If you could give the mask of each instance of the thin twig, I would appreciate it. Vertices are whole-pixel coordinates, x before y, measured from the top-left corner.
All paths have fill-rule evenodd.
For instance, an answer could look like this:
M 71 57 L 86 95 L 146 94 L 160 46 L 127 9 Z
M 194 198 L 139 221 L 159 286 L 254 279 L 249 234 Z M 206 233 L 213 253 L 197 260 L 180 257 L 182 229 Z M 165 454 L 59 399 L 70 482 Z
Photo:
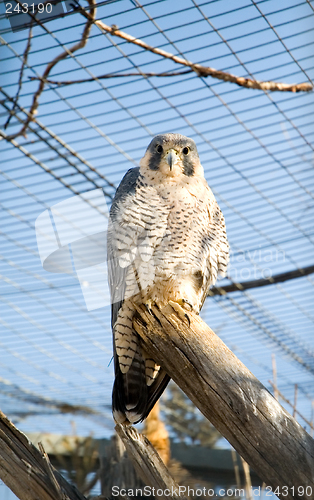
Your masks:
M 94 78 L 83 79 L 79 80 L 57 81 L 48 79 L 44 80 L 44 83 L 54 84 L 60 86 L 70 85 L 75 84 L 91 82 L 96 80 L 104 79 L 126 77 L 134 76 L 147 77 L 167 77 L 178 76 L 188 74 L 194 71 L 191 69 L 189 70 L 174 72 L 152 73 L 141 73 L 135 72 L 118 74 L 114 73 L 98 76 Z M 43 80 L 43 77 L 29 77 L 29 79 L 33 81 L 36 80 Z
M 234 468 L 236 483 L 237 488 L 240 489 L 241 489 L 241 483 L 240 478 L 239 467 L 237 459 L 237 453 L 234 448 L 231 448 L 231 454 Z
M 287 83 L 270 81 L 259 81 L 254 79 L 236 76 L 229 73 L 200 65 L 187 60 L 163 50 L 149 45 L 142 40 L 132 36 L 127 33 L 120 31 L 116 25 L 109 26 L 99 20 L 93 20 L 92 22 L 102 31 L 121 38 L 140 47 L 153 53 L 157 54 L 178 64 L 190 67 L 194 71 L 200 76 L 205 77 L 210 76 L 227 82 L 231 82 L 243 87 L 247 88 L 272 91 L 308 92 L 313 90 L 313 86 L 308 82 L 291 84 Z M 80 6 L 76 8 L 82 15 L 88 19 L 90 19 L 90 14 L 87 12 Z
M 252 493 L 252 486 L 250 472 L 250 468 L 248 463 L 240 456 L 244 473 L 245 483 L 246 496 L 246 500 L 253 500 Z
M 51 130 L 43 125 L 38 119 L 34 118 L 33 119 L 34 124 L 37 125 L 36 130 L 30 127 L 29 127 L 31 131 L 35 133 L 40 140 L 43 140 L 42 136 L 39 135 L 39 129 L 45 132 L 64 148 L 65 148 L 68 153 L 76 158 L 80 162 L 88 167 L 88 169 L 96 173 L 99 178 L 106 182 L 107 185 L 112 187 L 112 188 L 116 189 L 115 184 L 111 182 L 102 174 L 94 167 L 90 164 L 78 153 L 72 148 L 63 140 Z M 94 184 L 96 188 L 100 187 L 95 183 L 95 179 L 92 180 L 87 174 L 86 171 L 81 170 L 76 163 L 72 162 L 69 158 L 69 154 L 62 154 L 59 148 L 58 155 L 64 159 L 73 167 L 78 171 L 84 175 L 86 179 Z M 5 91 L 0 84 L 0 90 L 5 96 L 7 101 L 14 101 Z M 29 116 L 29 112 L 25 109 L 18 103 L 17 104 L 18 110 Z M 113 195 L 104 190 L 106 188 L 102 187 L 105 195 L 106 196 L 112 199 Z M 13 112 L 19 122 L 23 123 L 23 119 L 18 116 L 17 112 Z M 3 107 L 9 111 L 8 105 L 3 101 Z M 0 133 L 0 135 L 0 141 L 2 138 Z M 50 147 L 55 148 L 51 144 Z
M 306 276 L 310 274 L 314 273 L 314 265 L 303 268 L 275 275 L 268 278 L 263 278 L 239 283 L 235 282 L 230 285 L 223 286 L 219 287 L 212 287 L 208 292 L 209 296 L 221 295 L 225 295 L 228 293 L 239 291 L 244 291 L 249 289 L 261 287 L 271 285 Z
M 75 44 L 69 49 L 66 48 L 63 52 L 54 58 L 47 66 L 40 81 L 38 88 L 35 94 L 34 93 L 32 104 L 29 113 L 29 115 L 25 121 L 23 127 L 16 133 L 10 136 L 7 136 L 7 140 L 11 140 L 21 135 L 25 136 L 29 124 L 37 113 L 37 109 L 39 104 L 39 98 L 43 91 L 45 86 L 45 82 L 48 76 L 55 65 L 59 62 L 65 59 L 67 56 L 72 54 L 85 46 L 88 40 L 92 25 L 95 19 L 96 13 L 95 0 L 88 0 L 90 12 L 85 11 L 88 16 L 80 41 Z M 40 21 L 34 16 L 30 14 L 33 19 L 40 25 L 42 25 Z M 20 0 L 16 0 L 19 5 L 23 5 Z
M 25 50 L 23 54 L 22 66 L 21 66 L 18 83 L 18 89 L 15 97 L 13 102 L 13 106 L 8 118 L 4 126 L 5 130 L 8 126 L 12 117 L 14 114 L 22 87 L 22 84 L 24 69 L 27 63 L 28 57 L 29 52 L 31 47 L 32 31 L 33 25 L 32 27 L 33 21 L 34 20 L 31 20 L 31 24 L 30 26 L 28 38 Z
M 40 81 L 39 86 L 33 97 L 33 101 L 30 110 L 29 115 L 20 131 L 7 137 L 7 140 L 11 140 L 21 135 L 25 136 L 29 124 L 35 117 L 39 103 L 39 98 L 43 91 L 46 83 L 61 85 L 69 85 L 75 83 L 91 82 L 95 78 L 74 81 L 56 82 L 47 78 L 54 66 L 59 62 L 86 45 L 92 25 L 95 24 L 102 32 L 117 36 L 146 50 L 159 55 L 176 63 L 189 67 L 191 69 L 185 72 L 159 73 L 140 73 L 141 76 L 146 77 L 154 76 L 158 77 L 173 76 L 189 73 L 193 71 L 200 77 L 205 77 L 209 76 L 247 88 L 270 91 L 308 92 L 313 90 L 313 86 L 309 83 L 291 84 L 281 82 L 267 81 L 259 81 L 252 78 L 241 77 L 209 67 L 206 67 L 196 63 L 189 61 L 164 50 L 151 46 L 139 39 L 119 30 L 116 25 L 109 26 L 99 20 L 95 19 L 96 13 L 95 0 L 88 0 L 90 12 L 87 11 L 78 4 L 77 0 L 73 0 L 76 2 L 76 10 L 82 14 L 87 20 L 80 41 L 69 49 L 67 48 L 47 65 L 46 69 L 41 78 L 36 78 L 32 77 L 31 79 Z M 112 78 L 122 76 L 139 76 L 138 72 L 120 75 L 112 74 L 104 75 L 97 78 L 98 79 Z M 45 29 L 44 25 L 32 14 L 28 13 L 34 21 Z M 19 5 L 23 5 L 20 0 L 16 0 Z

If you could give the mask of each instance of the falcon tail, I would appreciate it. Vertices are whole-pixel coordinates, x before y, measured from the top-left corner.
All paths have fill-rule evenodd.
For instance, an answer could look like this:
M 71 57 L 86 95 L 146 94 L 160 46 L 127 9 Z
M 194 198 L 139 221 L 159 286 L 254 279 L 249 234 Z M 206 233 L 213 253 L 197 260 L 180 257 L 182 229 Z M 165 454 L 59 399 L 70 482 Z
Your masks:
M 115 379 L 112 396 L 112 406 L 114 419 L 117 423 L 126 424 L 135 424 L 144 420 L 148 415 L 164 391 L 170 379 L 166 372 L 161 369 L 151 386 L 147 385 L 145 373 L 145 360 L 140 351 L 139 345 L 132 363 L 127 373 L 123 374 L 120 369 L 116 352 L 114 356 L 115 360 Z

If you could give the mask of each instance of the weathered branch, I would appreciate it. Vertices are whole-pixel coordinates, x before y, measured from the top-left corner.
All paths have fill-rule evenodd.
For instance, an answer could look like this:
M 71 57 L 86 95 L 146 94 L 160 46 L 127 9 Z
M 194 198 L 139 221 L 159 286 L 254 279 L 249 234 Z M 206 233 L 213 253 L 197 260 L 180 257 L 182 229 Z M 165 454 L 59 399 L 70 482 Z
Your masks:
M 145 349 L 167 372 L 200 410 L 213 424 L 255 471 L 266 484 L 281 491 L 285 486 L 286 498 L 314 499 L 314 441 L 306 432 L 201 319 L 198 315 L 188 313 L 191 321 L 190 326 L 168 305 L 162 311 L 153 306 L 155 318 L 149 314 L 144 306 L 137 307 L 138 315 L 134 320 L 133 326 L 142 339 Z
M 15 494 L 21 500 L 32 500 L 36 499 L 45 500 L 86 500 L 85 496 L 80 493 L 75 487 L 69 484 L 51 464 L 48 456 L 40 442 L 39 450 L 30 442 L 26 436 L 22 433 L 0 412 L 0 478 Z M 130 458 L 139 475 L 146 485 L 166 493 L 157 497 L 165 500 L 177 498 L 177 491 L 181 499 L 186 499 L 180 492 L 179 486 L 174 480 L 155 449 L 145 436 L 141 435 L 132 427 L 127 428 L 117 425 L 116 430 L 123 442 Z
M 225 295 L 232 292 L 239 291 L 243 291 L 254 288 L 261 287 L 284 282 L 289 280 L 298 278 L 306 276 L 310 274 L 314 273 L 314 264 L 303 268 L 290 271 L 265 278 L 237 283 L 237 282 L 232 283 L 232 284 L 220 287 L 215 286 L 211 288 L 208 292 L 208 296 L 221 295 Z
M 28 440 L 26 436 L 22 433 L 0 412 L 0 478 L 15 494 L 21 500 L 33 500 L 37 498 L 41 500 L 86 500 L 86 498 L 73 486 L 68 483 L 57 470 L 52 467 L 47 456 L 42 448 L 43 454 Z
M 25 135 L 29 124 L 37 113 L 37 109 L 39 104 L 39 98 L 44 89 L 46 80 L 54 66 L 59 62 L 65 59 L 67 56 L 72 54 L 86 45 L 96 14 L 95 0 L 88 0 L 90 12 L 88 13 L 88 19 L 85 25 L 80 41 L 73 45 L 70 49 L 66 49 L 52 60 L 47 66 L 43 74 L 36 92 L 35 92 L 29 114 L 22 127 L 17 133 L 7 136 L 7 140 L 11 140 L 21 135 Z M 33 14 L 29 13 L 31 17 L 37 24 L 41 24 Z M 21 7 L 23 3 L 19 0 L 15 0 Z
M 290 84 L 289 83 L 270 81 L 260 81 L 253 78 L 242 77 L 223 71 L 192 62 L 156 47 L 151 46 L 142 40 L 132 36 L 127 33 L 120 31 L 116 25 L 109 26 L 99 20 L 95 20 L 96 14 L 95 0 L 88 0 L 90 13 L 80 6 L 76 6 L 77 11 L 81 13 L 87 20 L 80 41 L 54 58 L 47 66 L 42 76 L 38 78 L 32 77 L 31 80 L 39 80 L 39 86 L 33 97 L 32 104 L 28 116 L 20 130 L 14 134 L 7 136 L 7 140 L 11 140 L 21 135 L 25 135 L 29 124 L 34 118 L 37 113 L 39 102 L 39 98 L 43 91 L 47 83 L 58 85 L 70 85 L 76 83 L 80 83 L 109 78 L 125 76 L 137 76 L 148 77 L 153 76 L 160 77 L 181 75 L 194 71 L 199 77 L 211 77 L 228 82 L 234 83 L 242 87 L 267 91 L 298 92 L 308 92 L 313 90 L 312 84 L 307 82 Z M 98 77 L 72 81 L 56 81 L 48 79 L 49 74 L 56 64 L 86 45 L 90 32 L 91 28 L 94 23 L 102 32 L 117 36 L 146 50 L 171 60 L 175 63 L 191 68 L 188 71 L 156 73 L 130 73 L 117 75 L 113 74 L 102 75 Z M 24 60 L 28 53 L 29 49 L 29 41 L 26 48 L 22 65 L 21 74 L 22 76 L 26 60 Z M 33 21 L 42 26 L 46 29 L 42 23 L 31 13 L 29 13 Z M 22 0 L 15 0 L 21 7 L 22 5 Z
M 71 80 L 59 81 L 47 79 L 46 78 L 45 83 L 52 84 L 60 86 L 65 86 L 75 84 L 85 83 L 92 82 L 96 80 L 125 77 L 136 76 L 147 78 L 150 77 L 167 77 L 178 76 L 188 74 L 194 72 L 191 68 L 190 70 L 186 70 L 182 71 L 173 72 L 153 73 L 155 72 L 145 73 L 134 72 L 124 73 L 111 73 L 98 76 L 94 78 L 90 78 L 77 80 Z M 41 77 L 29 77 L 30 80 L 35 81 L 44 79 Z
M 169 374 L 194 403 L 250 465 L 266 484 L 290 500 L 294 498 L 310 500 L 314 498 L 314 441 L 294 419 L 197 315 L 189 313 L 190 324 L 169 305 L 162 310 L 152 307 L 154 316 L 150 315 L 145 307 L 135 305 L 137 312 L 133 325 L 151 355 Z M 52 467 L 46 454 L 41 453 L 0 412 L 0 477 L 21 500 L 32 500 L 36 497 L 45 500 L 85 500 L 84 496 L 66 482 L 64 478 Z M 117 426 L 117 430 L 140 473 L 145 482 L 162 490 L 176 491 L 178 488 L 155 451 L 146 439 L 138 436 L 134 429 Z
M 116 25 L 109 26 L 99 20 L 93 20 L 92 22 L 102 31 L 118 37 L 143 48 L 144 49 L 161 56 L 166 59 L 169 59 L 178 64 L 187 66 L 197 73 L 200 76 L 205 77 L 210 76 L 214 78 L 228 82 L 231 82 L 243 87 L 248 88 L 269 91 L 309 92 L 313 90 L 313 86 L 308 82 L 292 84 L 280 82 L 268 81 L 259 81 L 254 79 L 236 76 L 229 73 L 195 63 L 182 58 L 164 50 L 151 46 L 144 41 L 119 30 Z M 78 7 L 77 10 L 88 19 L 90 19 L 90 14 L 81 7 Z
M 24 51 L 23 56 L 22 64 L 19 75 L 18 85 L 18 89 L 15 97 L 13 103 L 12 109 L 6 122 L 4 126 L 5 131 L 8 126 L 12 117 L 15 113 L 15 108 L 16 108 L 19 97 L 22 87 L 22 83 L 24 70 L 27 63 L 28 57 L 29 52 L 31 47 L 32 31 L 33 27 L 32 26 L 32 20 L 31 22 L 27 43 Z
M 147 438 L 143 435 L 138 433 L 134 427 L 127 427 L 117 424 L 115 428 L 122 441 L 133 464 L 139 476 L 145 484 L 154 487 L 156 491 L 159 489 L 162 494 L 158 494 L 158 498 L 166 500 L 171 498 L 176 499 L 180 490 L 179 485 L 175 482 L 168 470 L 155 449 Z M 179 495 L 181 499 L 185 499 L 184 495 Z

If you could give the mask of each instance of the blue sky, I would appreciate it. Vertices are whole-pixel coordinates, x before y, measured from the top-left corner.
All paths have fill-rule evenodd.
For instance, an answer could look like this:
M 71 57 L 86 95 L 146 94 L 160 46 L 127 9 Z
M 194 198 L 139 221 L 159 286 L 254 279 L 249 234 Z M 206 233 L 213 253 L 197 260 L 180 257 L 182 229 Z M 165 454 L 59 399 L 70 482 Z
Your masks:
M 313 265 L 313 93 L 267 93 L 246 89 L 210 78 L 199 78 L 195 73 L 169 78 L 124 77 L 58 87 L 48 84 L 41 96 L 36 121 L 26 138 L 18 137 L 16 145 L 0 140 L 0 159 L 2 175 L 2 273 L 1 387 L 0 399 L 3 410 L 16 421 L 21 429 L 72 433 L 71 421 L 75 420 L 77 433 L 108 437 L 112 431 L 111 404 L 112 370 L 109 307 L 87 312 L 81 289 L 75 276 L 46 272 L 39 259 L 34 222 L 43 211 L 77 194 L 103 187 L 112 196 L 115 190 L 105 179 L 117 186 L 127 169 L 138 163 L 153 135 L 169 131 L 179 132 L 196 140 L 206 177 L 225 216 L 232 254 L 229 276 L 232 280 L 243 281 Z M 201 13 L 191 0 L 145 2 L 142 9 L 129 0 L 122 0 L 98 7 L 97 18 L 151 44 L 199 63 L 239 75 L 288 82 L 303 82 L 313 78 L 313 4 L 304 0 L 282 1 L 264 0 L 256 3 L 264 17 L 251 0 L 230 3 L 218 0 L 199 3 Z M 272 376 L 272 354 L 276 355 L 279 388 L 286 397 L 293 401 L 294 383 L 299 384 L 298 409 L 310 420 L 313 395 L 313 278 L 309 276 L 281 284 L 232 294 L 228 299 L 207 299 L 202 317 L 233 351 L 267 387 Z M 115 37 L 105 36 L 94 25 L 86 47 L 55 66 L 50 76 L 55 80 L 73 80 L 112 73 L 179 70 L 184 68 Z M 80 38 L 85 19 L 77 13 L 45 24 L 50 33 L 35 26 L 19 101 L 20 107 L 28 109 L 38 84 L 29 80 L 30 76 L 41 75 L 49 61 Z M 0 19 L 0 38 L 1 131 L 12 103 L 8 99 L 16 94 L 22 55 L 27 42 L 28 31 L 12 33 L 7 19 L 3 15 Z M 65 401 L 74 405 L 86 405 L 100 413 L 93 417 L 61 415 L 54 405 Z M 5 133 L 12 134 L 19 128 L 17 119 L 13 117 Z M 17 115 L 24 120 L 25 114 L 20 110 Z

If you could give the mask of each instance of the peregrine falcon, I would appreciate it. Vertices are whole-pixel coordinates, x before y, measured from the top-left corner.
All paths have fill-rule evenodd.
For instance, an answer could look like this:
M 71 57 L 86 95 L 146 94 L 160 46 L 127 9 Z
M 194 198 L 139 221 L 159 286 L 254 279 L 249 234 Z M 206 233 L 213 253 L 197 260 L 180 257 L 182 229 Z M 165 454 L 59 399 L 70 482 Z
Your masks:
M 215 283 L 218 274 L 224 275 L 228 264 L 229 250 L 224 219 L 213 194 L 206 181 L 195 143 L 192 139 L 178 134 L 168 133 L 154 137 L 149 145 L 139 167 L 130 169 L 120 183 L 111 207 L 108 234 L 108 274 L 112 305 L 112 325 L 114 350 L 115 380 L 113 390 L 113 413 L 115 421 L 126 425 L 139 422 L 146 418 L 168 384 L 170 377 L 142 348 L 132 325 L 134 313 L 134 303 L 145 304 L 148 309 L 154 304 L 161 307 L 169 303 L 181 306 L 183 310 L 199 312 L 205 300 L 209 287 Z

